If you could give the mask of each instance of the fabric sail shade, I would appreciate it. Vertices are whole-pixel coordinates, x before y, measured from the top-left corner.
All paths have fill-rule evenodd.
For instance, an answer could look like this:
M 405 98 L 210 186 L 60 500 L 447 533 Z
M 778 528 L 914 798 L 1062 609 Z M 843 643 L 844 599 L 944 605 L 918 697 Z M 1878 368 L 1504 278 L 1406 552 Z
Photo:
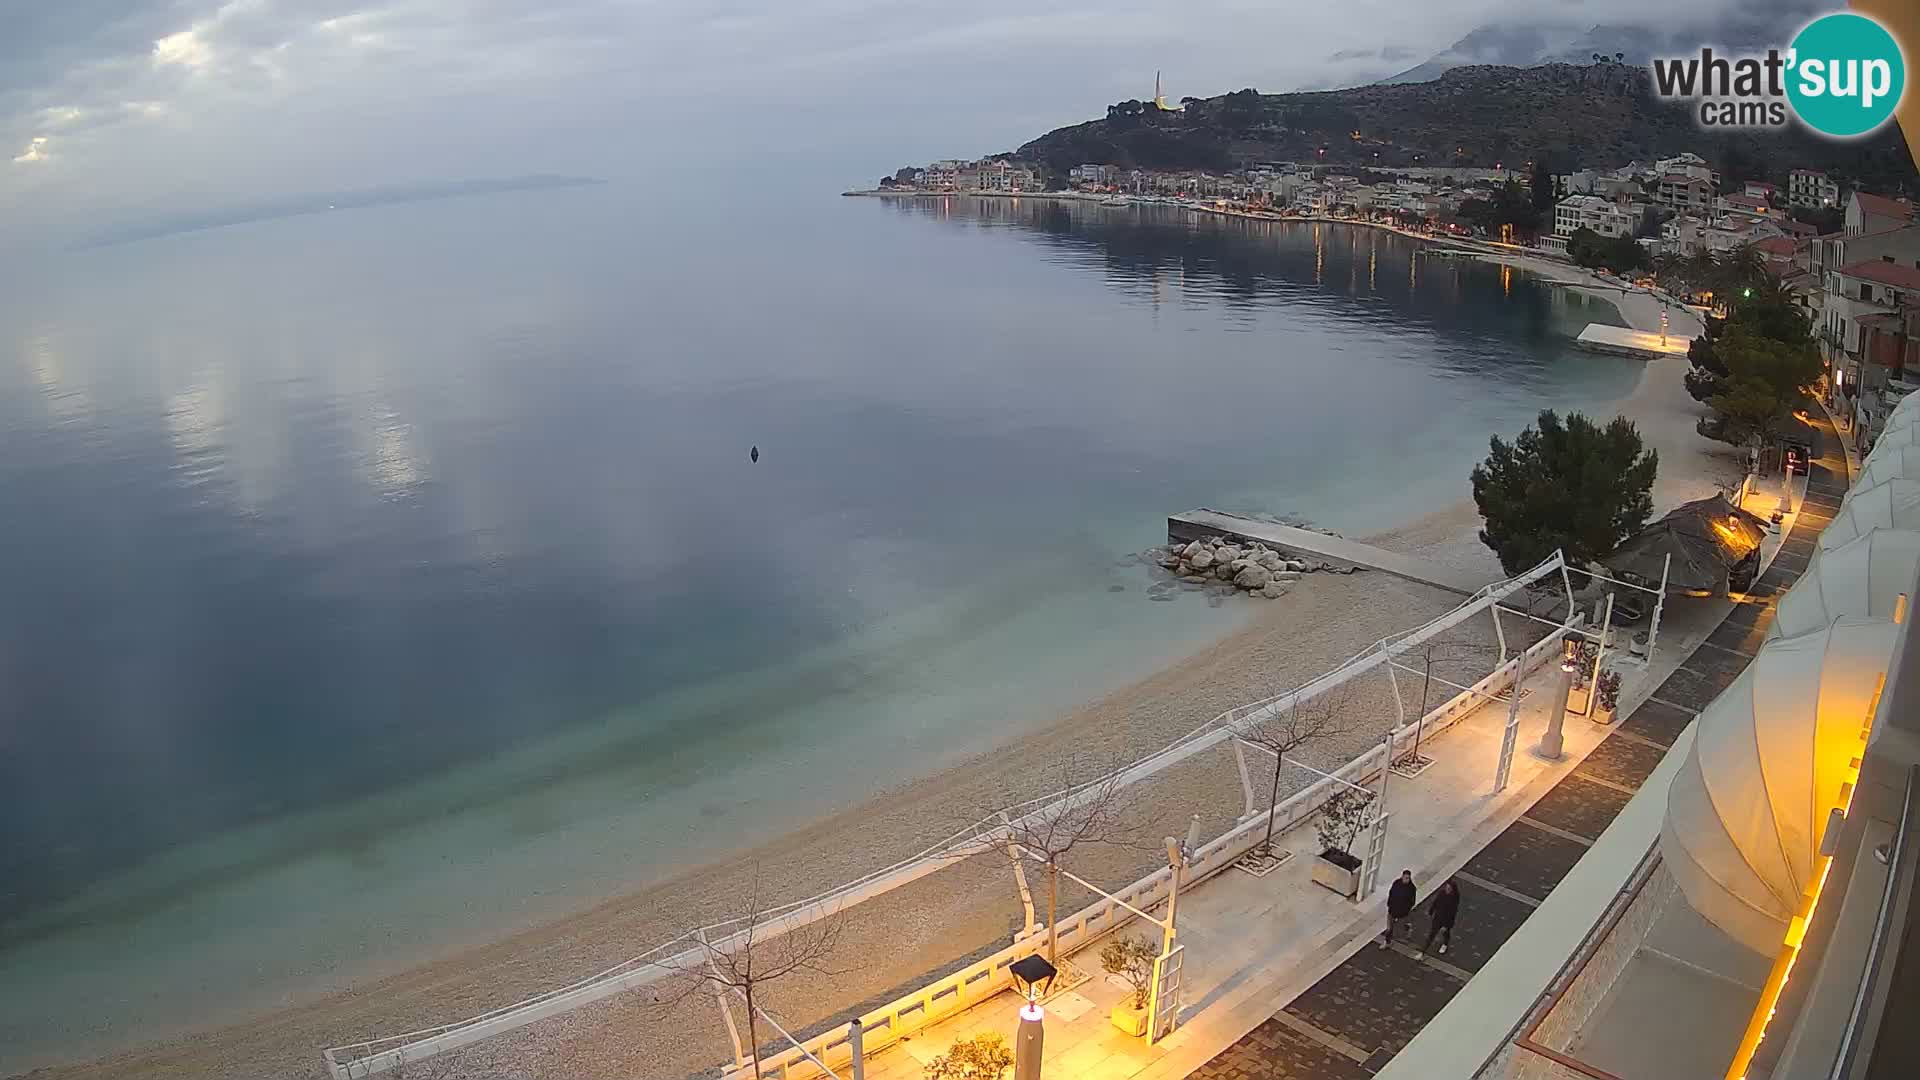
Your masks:
M 1853 615 L 1892 619 L 1899 595 L 1910 591 L 1920 568 L 1920 532 L 1878 528 L 1832 549 L 1817 552 L 1806 573 L 1778 602 L 1775 618 L 1767 630 L 1767 637 L 1790 637 L 1826 627 L 1837 617 Z
M 1872 455 L 1863 465 L 1854 485 L 1855 489 L 1866 490 L 1895 479 L 1920 480 L 1920 443 L 1887 448 L 1885 453 Z
M 1810 633 L 1768 640 L 1750 666 L 1698 716 L 1694 742 L 1673 781 L 1660 838 L 1662 856 L 1692 908 L 1735 940 L 1763 956 L 1775 956 L 1815 872 L 1822 835 L 1831 809 L 1840 805 L 1841 790 L 1853 758 L 1863 750 L 1861 735 L 1893 647 L 1896 626 L 1885 620 L 1849 615 Z
M 1830 550 L 1859 537 L 1876 528 L 1920 529 L 1920 481 L 1892 480 L 1868 489 L 1857 489 L 1849 494 L 1829 525 L 1819 536 L 1818 543 L 1821 550 Z

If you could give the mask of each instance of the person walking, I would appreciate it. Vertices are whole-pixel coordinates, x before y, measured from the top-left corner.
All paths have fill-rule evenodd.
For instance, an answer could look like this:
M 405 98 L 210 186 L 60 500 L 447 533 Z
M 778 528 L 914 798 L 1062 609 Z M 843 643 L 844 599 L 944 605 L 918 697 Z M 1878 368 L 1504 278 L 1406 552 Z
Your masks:
M 1449 878 L 1436 892 L 1430 911 L 1431 922 L 1430 929 L 1420 953 L 1422 957 L 1432 949 L 1436 935 L 1440 938 L 1439 955 L 1445 955 L 1450 945 L 1451 932 L 1458 914 L 1460 902 L 1460 893 L 1455 879 Z
M 1402 920 L 1408 920 L 1407 932 L 1410 936 L 1412 931 L 1410 916 L 1417 900 L 1417 892 L 1411 870 L 1403 870 L 1402 874 L 1390 886 L 1387 903 L 1389 917 L 1385 934 L 1380 944 L 1381 949 L 1391 948 L 1395 925 Z

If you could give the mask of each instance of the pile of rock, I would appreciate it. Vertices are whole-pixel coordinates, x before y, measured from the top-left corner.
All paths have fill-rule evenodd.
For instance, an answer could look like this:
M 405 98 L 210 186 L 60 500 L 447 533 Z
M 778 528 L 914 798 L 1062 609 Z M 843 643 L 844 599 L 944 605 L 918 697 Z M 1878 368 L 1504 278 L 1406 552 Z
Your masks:
M 1153 553 L 1159 566 L 1187 585 L 1195 586 L 1219 583 L 1270 599 L 1276 599 L 1286 594 L 1289 583 L 1298 580 L 1302 574 L 1318 571 L 1351 572 L 1353 568 L 1336 568 L 1326 564 L 1284 555 L 1258 542 L 1244 543 L 1225 537 L 1212 537 L 1185 544 L 1172 544 Z

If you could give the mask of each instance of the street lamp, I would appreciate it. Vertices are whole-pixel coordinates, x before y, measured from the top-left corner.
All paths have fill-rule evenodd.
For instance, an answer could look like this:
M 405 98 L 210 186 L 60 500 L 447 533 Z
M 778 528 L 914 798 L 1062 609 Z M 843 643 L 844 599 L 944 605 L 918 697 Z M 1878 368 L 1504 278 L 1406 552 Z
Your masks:
M 1015 962 L 1008 968 L 1018 990 L 1026 996 L 1026 1002 L 1019 1011 L 1020 1020 L 1015 1039 L 1015 1080 L 1040 1080 L 1044 1011 L 1039 1001 L 1057 976 L 1057 969 L 1042 956 L 1034 953 Z

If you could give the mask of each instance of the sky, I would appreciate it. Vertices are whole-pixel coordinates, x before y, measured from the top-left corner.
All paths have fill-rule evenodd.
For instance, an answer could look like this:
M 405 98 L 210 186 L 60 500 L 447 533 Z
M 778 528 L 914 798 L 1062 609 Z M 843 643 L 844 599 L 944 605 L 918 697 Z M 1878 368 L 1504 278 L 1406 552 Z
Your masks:
M 61 0 L 9 3 L 0 15 L 0 238 L 10 228 L 137 219 L 143 214 L 209 209 L 302 193 L 550 172 L 675 185 L 718 176 L 850 186 L 907 163 L 1008 150 L 1053 127 L 1102 115 L 1106 103 L 1150 94 L 1155 70 L 1164 70 L 1168 96 L 1207 96 L 1251 85 L 1268 92 L 1364 83 L 1414 65 L 1476 27 L 1508 19 L 1499 0 L 1157 0 L 967 0 L 168 0 Z M 1571 25 L 1671 17 L 1672 0 L 1534 0 L 1525 18 Z M 1736 0 L 1682 5 L 1703 20 Z

